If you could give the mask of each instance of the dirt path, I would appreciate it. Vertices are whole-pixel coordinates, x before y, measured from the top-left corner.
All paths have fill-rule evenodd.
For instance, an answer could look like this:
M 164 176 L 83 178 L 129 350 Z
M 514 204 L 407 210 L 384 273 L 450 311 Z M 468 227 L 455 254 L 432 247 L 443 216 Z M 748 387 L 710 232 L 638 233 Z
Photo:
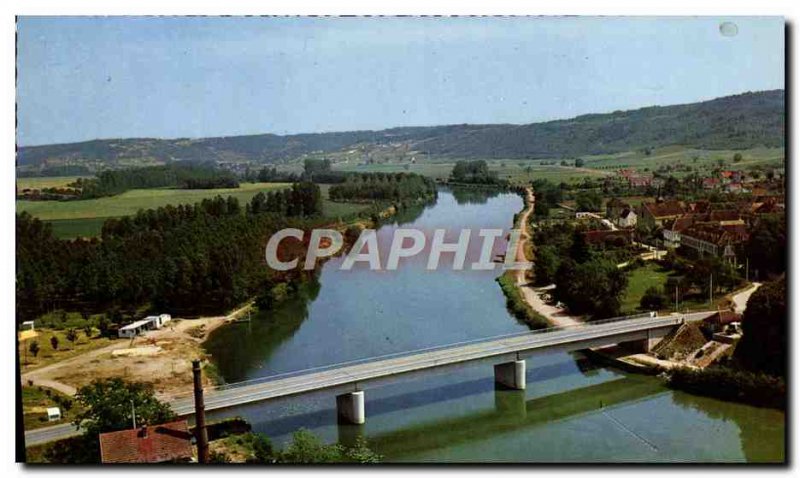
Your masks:
M 568 315 L 565 310 L 548 304 L 540 296 L 555 287 L 549 286 L 541 288 L 534 288 L 529 285 L 525 275 L 526 270 L 514 270 L 515 281 L 524 299 L 535 311 L 543 316 L 554 326 L 574 326 L 582 323 L 579 318 Z M 516 252 L 516 261 L 521 262 L 527 261 L 525 254 L 525 244 L 532 239 L 527 226 L 529 217 L 534 209 L 535 197 L 532 188 L 526 188 L 526 208 L 520 215 L 518 219 L 521 232 Z
M 202 344 L 212 331 L 234 319 L 250 308 L 251 302 L 227 315 L 194 319 L 175 319 L 160 330 L 150 331 L 132 340 L 120 339 L 109 345 L 23 374 L 21 378 L 24 386 L 29 383 L 54 389 L 71 396 L 76 393 L 76 389 L 98 378 L 123 377 L 129 380 L 151 382 L 161 396 L 185 391 L 192 384 L 191 359 L 206 357 Z M 123 355 L 119 353 L 127 349 L 156 350 L 144 356 L 134 353 Z
M 750 297 L 762 284 L 757 282 L 753 282 L 750 287 L 741 292 L 734 295 L 731 298 L 734 310 L 737 313 L 742 314 L 745 310 L 747 306 L 747 303 Z

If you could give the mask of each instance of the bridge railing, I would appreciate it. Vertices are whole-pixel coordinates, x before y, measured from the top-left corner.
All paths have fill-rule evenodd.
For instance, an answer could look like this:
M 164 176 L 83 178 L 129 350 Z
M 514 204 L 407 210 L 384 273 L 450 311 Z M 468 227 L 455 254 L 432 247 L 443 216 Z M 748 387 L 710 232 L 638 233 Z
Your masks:
M 530 331 L 526 331 L 480 338 L 416 349 L 350 360 L 327 365 L 314 367 L 293 371 L 274 374 L 254 379 L 203 388 L 208 392 L 217 392 L 279 380 L 304 375 L 372 362 L 409 356 L 424 353 L 440 351 L 449 349 L 499 340 L 535 335 L 539 335 L 562 331 L 591 328 L 630 320 L 651 318 L 655 320 L 678 319 L 685 317 L 685 313 L 678 316 L 655 316 L 648 312 L 593 321 L 577 324 L 544 328 Z M 189 392 L 173 395 L 167 398 L 174 401 L 191 397 L 193 392 Z

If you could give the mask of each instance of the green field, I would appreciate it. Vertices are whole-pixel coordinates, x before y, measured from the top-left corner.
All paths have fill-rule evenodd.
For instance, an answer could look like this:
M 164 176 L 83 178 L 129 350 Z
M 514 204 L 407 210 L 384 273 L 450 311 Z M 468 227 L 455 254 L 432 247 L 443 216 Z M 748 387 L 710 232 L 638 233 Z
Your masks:
M 663 288 L 666 283 L 670 272 L 657 264 L 650 262 L 639 268 L 632 270 L 628 278 L 628 285 L 622 298 L 621 313 L 625 315 L 638 312 L 640 301 L 647 289 L 654 286 Z
M 609 155 L 585 156 L 585 167 L 606 170 L 615 170 L 625 168 L 653 171 L 662 166 L 681 164 L 697 168 L 701 171 L 708 171 L 718 166 L 721 159 L 727 168 L 746 170 L 757 166 L 770 167 L 782 167 L 782 160 L 785 156 L 784 148 L 756 148 L 745 150 L 703 150 L 686 148 L 679 146 L 671 146 L 653 150 L 649 156 L 641 151 L 628 152 Z M 742 160 L 734 163 L 733 158 L 736 153 L 742 154 Z M 674 176 L 681 176 L 682 172 L 675 172 Z
M 289 185 L 284 183 L 243 183 L 240 188 L 230 189 L 197 190 L 177 189 L 147 189 L 131 190 L 119 195 L 95 199 L 68 201 L 33 201 L 21 200 L 16 203 L 18 212 L 26 211 L 40 219 L 47 220 L 82 219 L 104 217 L 117 217 L 135 214 L 139 209 L 149 209 L 167 205 L 192 204 L 207 198 L 212 198 L 218 195 L 236 197 L 242 203 L 249 201 L 257 192 L 281 189 Z
M 577 182 L 586 177 L 600 177 L 610 174 L 610 172 L 582 169 L 557 165 L 540 165 L 539 161 L 527 160 L 487 160 L 490 171 L 496 172 L 500 178 L 509 180 L 516 183 L 531 181 L 537 179 L 547 179 L 554 182 Z M 405 172 L 420 174 L 436 179 L 444 180 L 448 178 L 456 162 L 457 161 L 423 161 L 413 164 L 407 162 L 372 164 L 365 164 L 339 163 L 334 166 L 334 170 L 365 173 L 384 172 L 388 173 Z
M 236 197 L 242 204 L 248 201 L 259 192 L 280 189 L 290 186 L 286 183 L 243 183 L 240 188 L 232 189 L 194 190 L 172 189 L 148 189 L 132 190 L 116 196 L 87 200 L 65 201 L 32 201 L 20 200 L 16 202 L 17 212 L 25 211 L 51 224 L 55 235 L 61 239 L 98 236 L 105 220 L 112 217 L 118 217 L 135 214 L 138 210 L 154 208 L 167 205 L 192 204 L 218 195 Z M 367 209 L 370 205 L 333 202 L 328 199 L 328 185 L 321 185 L 323 196 L 323 209 L 326 217 L 339 218 Z M 55 179 L 53 178 L 31 178 L 35 179 Z
M 82 176 L 61 176 L 57 177 L 29 177 L 17 178 L 16 181 L 17 187 L 19 191 L 26 189 L 39 189 L 57 187 L 64 187 L 80 178 Z

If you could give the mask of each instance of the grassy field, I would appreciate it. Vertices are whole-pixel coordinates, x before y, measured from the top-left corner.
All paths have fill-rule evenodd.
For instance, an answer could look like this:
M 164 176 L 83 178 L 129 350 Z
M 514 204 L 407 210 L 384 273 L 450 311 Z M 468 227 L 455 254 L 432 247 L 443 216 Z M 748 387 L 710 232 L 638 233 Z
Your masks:
M 37 328 L 37 337 L 19 341 L 19 354 L 22 373 L 70 358 L 95 349 L 109 345 L 112 341 L 108 338 L 100 337 L 94 328 L 92 338 L 87 338 L 83 330 L 77 329 L 77 340 L 73 343 L 66 339 L 66 331 Z M 36 358 L 29 350 L 30 344 L 35 341 L 40 346 Z M 50 341 L 53 336 L 58 337 L 58 348 L 54 349 Z
M 29 430 L 60 424 L 72 422 L 78 412 L 74 402 L 68 411 L 62 404 L 67 400 L 71 400 L 69 397 L 55 390 L 43 387 L 35 386 L 24 386 L 22 389 L 22 401 L 24 429 Z M 50 407 L 60 407 L 62 416 L 61 420 L 52 422 L 48 421 L 46 409 Z M 59 397 L 59 401 L 54 397 Z
M 657 264 L 650 262 L 644 266 L 631 271 L 628 280 L 628 285 L 622 299 L 621 311 L 623 315 L 630 314 L 637 312 L 639 307 L 640 301 L 648 288 L 653 287 L 662 287 L 666 284 L 669 271 L 664 269 Z
M 290 186 L 286 183 L 245 183 L 236 189 L 191 190 L 173 189 L 148 189 L 132 190 L 116 196 L 88 200 L 70 201 L 29 201 L 21 200 L 16 202 L 18 212 L 25 211 L 51 224 L 55 235 L 60 238 L 67 239 L 78 237 L 91 237 L 99 235 L 105 220 L 111 217 L 118 217 L 135 214 L 140 209 L 156 208 L 164 205 L 192 204 L 218 195 L 235 197 L 243 204 L 259 192 L 280 189 Z M 333 202 L 328 199 L 329 185 L 321 185 L 323 196 L 323 208 L 325 217 L 338 218 L 367 209 L 370 205 Z M 53 178 L 31 178 L 35 179 L 55 179 Z
M 17 178 L 16 181 L 17 186 L 20 191 L 24 189 L 39 189 L 55 187 L 63 187 L 77 180 L 80 176 L 61 176 L 57 177 L 31 177 Z
M 191 190 L 183 189 L 140 189 L 128 191 L 119 195 L 94 199 L 70 201 L 31 201 L 21 200 L 16 203 L 18 212 L 25 211 L 43 220 L 81 219 L 105 217 L 117 217 L 135 214 L 139 209 L 148 209 L 166 205 L 191 204 L 220 195 L 225 197 L 234 196 L 242 203 L 248 201 L 259 192 L 285 188 L 289 184 L 281 183 L 243 183 L 240 188 L 232 189 Z
M 627 152 L 610 155 L 584 156 L 585 167 L 606 170 L 614 170 L 624 168 L 653 171 L 662 166 L 681 164 L 704 170 L 710 170 L 719 165 L 719 161 L 724 161 L 725 167 L 746 170 L 756 166 L 775 167 L 781 167 L 785 152 L 783 148 L 756 148 L 738 151 L 730 150 L 702 150 L 686 148 L 679 146 L 671 146 L 653 150 L 649 156 L 640 151 Z M 742 160 L 734 163 L 733 158 L 736 153 L 742 154 Z M 680 176 L 685 173 L 675 171 L 674 176 Z
M 525 160 L 487 160 L 490 171 L 496 172 L 500 178 L 509 180 L 516 183 L 531 181 L 537 179 L 547 179 L 554 182 L 577 182 L 586 177 L 600 177 L 611 173 L 603 171 L 581 169 L 556 165 L 541 165 L 539 161 Z M 426 161 L 413 164 L 407 163 L 389 163 L 361 165 L 352 163 L 335 165 L 335 170 L 366 173 L 371 172 L 406 172 L 415 173 L 442 180 L 448 178 L 455 164 L 455 161 Z

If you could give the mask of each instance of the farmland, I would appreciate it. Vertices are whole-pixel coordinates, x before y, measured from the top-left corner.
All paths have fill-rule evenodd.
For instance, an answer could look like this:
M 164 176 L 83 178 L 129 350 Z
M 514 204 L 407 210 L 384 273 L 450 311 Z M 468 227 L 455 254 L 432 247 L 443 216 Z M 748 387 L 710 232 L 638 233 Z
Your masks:
M 192 204 L 218 195 L 236 197 L 241 203 L 245 203 L 258 193 L 288 187 L 287 183 L 243 183 L 240 188 L 234 189 L 191 190 L 179 189 L 147 189 L 131 190 L 119 195 L 87 200 L 65 201 L 34 201 L 20 200 L 16 202 L 18 212 L 26 211 L 32 215 L 50 223 L 56 236 L 62 238 L 91 237 L 99 234 L 104 221 L 111 217 L 118 217 L 135 214 L 138 210 L 155 208 L 167 205 Z M 328 200 L 326 185 L 322 185 L 325 216 L 335 218 L 342 217 L 369 208 L 364 204 L 354 204 L 333 202 Z M 52 180 L 57 178 L 24 178 L 27 179 L 48 179 Z
M 74 182 L 82 176 L 57 176 L 55 177 L 21 177 L 16 179 L 17 188 L 21 191 L 25 189 L 35 189 L 52 188 L 65 187 L 69 184 Z
M 725 167 L 747 170 L 756 167 L 781 167 L 785 152 L 784 148 L 766 148 L 762 147 L 743 150 L 703 150 L 673 146 L 652 150 L 649 155 L 643 151 L 632 151 L 610 155 L 584 156 L 584 167 L 605 170 L 615 170 L 624 168 L 653 171 L 663 166 L 673 166 L 681 164 L 702 170 L 710 170 L 721 165 L 720 161 L 724 162 Z M 734 162 L 733 157 L 738 153 L 742 158 L 739 162 Z M 675 175 L 680 176 L 680 172 L 676 170 Z
M 537 179 L 547 179 L 554 182 L 575 182 L 580 181 L 587 177 L 597 178 L 610 174 L 609 172 L 556 165 L 542 165 L 539 161 L 510 159 L 508 160 L 487 160 L 490 171 L 497 173 L 498 177 L 517 183 L 531 181 Z M 385 172 L 385 173 L 406 172 L 420 174 L 439 180 L 444 180 L 448 178 L 455 164 L 455 161 L 421 161 L 414 164 L 407 162 L 399 162 L 372 164 L 339 163 L 334 166 L 334 170 L 364 173 Z

